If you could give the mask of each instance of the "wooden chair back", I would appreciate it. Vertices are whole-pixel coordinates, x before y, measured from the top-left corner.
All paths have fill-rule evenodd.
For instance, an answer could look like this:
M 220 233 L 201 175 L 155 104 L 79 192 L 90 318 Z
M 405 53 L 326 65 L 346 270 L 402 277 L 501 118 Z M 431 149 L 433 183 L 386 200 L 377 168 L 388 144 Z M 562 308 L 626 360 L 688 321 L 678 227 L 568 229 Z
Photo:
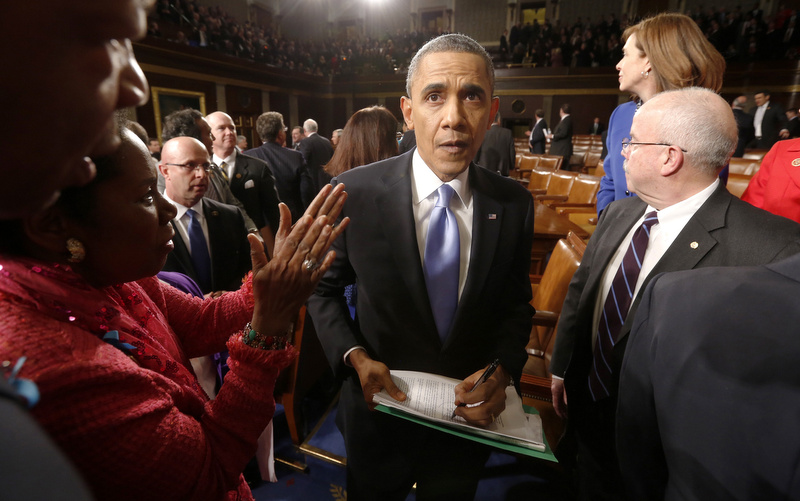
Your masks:
M 576 174 L 574 173 L 562 171 L 556 171 L 551 173 L 550 180 L 547 190 L 547 195 L 569 195 L 576 178 Z
M 727 188 L 730 193 L 739 198 L 740 198 L 746 189 L 750 182 L 753 176 L 748 175 L 729 173 L 727 185 Z
M 742 158 L 746 159 L 755 160 L 760 163 L 763 159 L 763 158 L 769 150 L 767 149 L 747 149 L 744 153 Z
M 549 169 L 553 171 L 557 171 L 561 168 L 563 161 L 563 157 L 561 156 L 545 155 L 540 156 L 538 167 L 540 167 Z
M 529 180 L 528 187 L 531 192 L 535 194 L 546 193 L 551 179 L 552 171 L 543 169 L 537 167 L 531 170 L 529 174 Z
M 534 324 L 530 334 L 529 344 L 525 347 L 529 353 L 528 361 L 522 373 L 546 377 L 550 376 L 549 367 L 555 340 L 555 329 L 570 282 L 581 261 L 586 244 L 571 231 L 566 238 L 559 240 L 554 249 L 540 281 L 535 290 L 531 304 L 536 310 L 533 320 Z
M 563 205 L 578 204 L 595 204 L 600 185 L 600 178 L 598 177 L 585 174 L 580 174 L 575 178 L 570 191 L 568 201 Z
M 760 167 L 760 161 L 751 159 L 741 158 L 731 158 L 729 162 L 729 173 L 752 176 L 757 172 Z

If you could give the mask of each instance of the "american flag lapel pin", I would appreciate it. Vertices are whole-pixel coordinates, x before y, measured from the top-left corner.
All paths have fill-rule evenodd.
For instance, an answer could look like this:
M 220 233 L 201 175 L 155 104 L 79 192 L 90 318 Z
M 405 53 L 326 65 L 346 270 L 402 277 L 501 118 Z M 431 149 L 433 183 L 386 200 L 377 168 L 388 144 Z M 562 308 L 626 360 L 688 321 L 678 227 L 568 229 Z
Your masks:
M 488 214 L 488 219 L 491 220 L 495 220 L 497 219 L 497 215 L 493 213 L 489 213 L 491 214 Z

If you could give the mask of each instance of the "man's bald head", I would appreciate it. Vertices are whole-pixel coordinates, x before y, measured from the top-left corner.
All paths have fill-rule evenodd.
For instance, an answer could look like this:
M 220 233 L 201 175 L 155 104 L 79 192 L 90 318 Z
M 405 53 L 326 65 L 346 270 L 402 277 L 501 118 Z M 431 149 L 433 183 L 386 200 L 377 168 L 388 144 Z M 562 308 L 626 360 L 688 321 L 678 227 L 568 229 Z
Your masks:
M 661 142 L 678 145 L 687 151 L 684 155 L 691 166 L 711 177 L 715 176 L 729 161 L 737 143 L 738 129 L 731 109 L 727 102 L 714 92 L 705 88 L 692 87 L 659 93 L 644 104 L 637 114 L 636 119 L 646 119 L 651 114 Z
M 208 187 L 208 170 L 210 163 L 208 152 L 204 144 L 196 139 L 185 135 L 168 140 L 162 147 L 159 169 L 165 180 L 165 193 L 170 199 L 187 207 L 192 207 L 203 197 Z
M 213 139 L 213 153 L 219 157 L 225 159 L 232 154 L 236 145 L 237 141 L 236 127 L 231 117 L 226 113 L 220 111 L 216 111 L 206 116 L 206 119 L 211 128 Z

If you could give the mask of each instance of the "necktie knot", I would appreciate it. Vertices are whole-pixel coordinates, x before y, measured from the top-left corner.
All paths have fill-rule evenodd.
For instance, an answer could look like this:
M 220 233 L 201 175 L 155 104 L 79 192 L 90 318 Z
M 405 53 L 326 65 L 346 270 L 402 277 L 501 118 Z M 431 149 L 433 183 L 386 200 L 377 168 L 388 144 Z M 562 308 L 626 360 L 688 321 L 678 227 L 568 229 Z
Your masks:
M 658 223 L 658 216 L 656 211 L 651 211 L 645 215 L 645 218 L 642 224 L 647 231 L 649 236 L 649 231 L 652 227 L 654 225 Z
M 453 188 L 450 185 L 444 184 L 437 189 L 438 196 L 435 207 L 449 207 L 451 199 L 455 192 Z
M 197 216 L 197 213 L 192 209 L 188 209 L 186 213 L 187 213 L 192 221 L 196 220 Z

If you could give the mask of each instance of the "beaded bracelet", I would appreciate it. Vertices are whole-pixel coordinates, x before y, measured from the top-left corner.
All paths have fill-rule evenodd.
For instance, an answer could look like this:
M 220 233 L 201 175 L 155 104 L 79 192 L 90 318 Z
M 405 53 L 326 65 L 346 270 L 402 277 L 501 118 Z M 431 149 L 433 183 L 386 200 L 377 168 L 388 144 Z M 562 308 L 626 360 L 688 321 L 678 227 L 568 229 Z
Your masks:
M 245 327 L 241 338 L 246 345 L 264 350 L 283 350 L 290 341 L 288 337 L 266 336 L 259 333 L 251 327 L 251 323 L 249 321 Z M 289 328 L 289 332 L 292 332 L 293 328 Z

